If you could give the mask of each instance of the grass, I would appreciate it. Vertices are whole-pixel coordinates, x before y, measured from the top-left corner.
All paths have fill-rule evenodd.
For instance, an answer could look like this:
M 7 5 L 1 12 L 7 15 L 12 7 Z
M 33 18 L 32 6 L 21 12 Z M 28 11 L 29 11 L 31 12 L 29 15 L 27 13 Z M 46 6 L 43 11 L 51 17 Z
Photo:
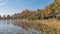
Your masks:
M 48 20 L 37 20 L 33 21 L 29 20 L 31 21 L 27 20 L 18 20 L 15 22 L 13 23 L 16 25 L 20 26 L 26 30 L 30 29 L 33 28 L 31 29 L 36 29 L 38 31 L 45 32 L 43 33 L 50 34 L 60 34 L 60 21 L 55 19 L 50 19 Z

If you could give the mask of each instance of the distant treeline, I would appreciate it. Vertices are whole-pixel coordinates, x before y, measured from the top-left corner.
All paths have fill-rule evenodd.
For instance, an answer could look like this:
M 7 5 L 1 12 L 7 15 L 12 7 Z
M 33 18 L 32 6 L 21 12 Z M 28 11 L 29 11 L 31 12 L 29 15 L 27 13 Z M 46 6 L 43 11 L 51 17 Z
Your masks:
M 31 11 L 27 9 L 25 10 L 20 13 L 15 14 L 10 16 L 10 15 L 5 16 L 5 14 L 2 18 L 0 15 L 0 19 L 23 19 L 36 20 L 46 19 L 55 18 L 60 18 L 60 15 L 59 17 L 57 12 L 53 12 L 50 14 L 49 15 L 47 9 L 43 10 L 38 9 L 35 11 Z

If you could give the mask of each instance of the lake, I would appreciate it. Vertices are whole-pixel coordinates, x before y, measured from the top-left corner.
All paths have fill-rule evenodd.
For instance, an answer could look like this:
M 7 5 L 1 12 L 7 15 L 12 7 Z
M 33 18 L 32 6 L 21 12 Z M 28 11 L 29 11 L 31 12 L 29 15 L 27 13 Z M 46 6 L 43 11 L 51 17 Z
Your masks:
M 42 32 L 38 32 L 34 29 L 30 29 L 27 31 L 24 29 L 20 27 L 13 24 L 11 23 L 14 23 L 14 20 L 0 20 L 0 34 L 45 34 Z

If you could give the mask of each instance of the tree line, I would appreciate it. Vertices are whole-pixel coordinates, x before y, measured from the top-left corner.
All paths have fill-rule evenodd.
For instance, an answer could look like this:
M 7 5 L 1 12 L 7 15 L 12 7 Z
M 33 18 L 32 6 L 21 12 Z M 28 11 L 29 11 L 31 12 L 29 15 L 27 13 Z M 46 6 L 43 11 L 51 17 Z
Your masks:
M 2 18 L 0 15 L 0 20 L 1 18 L 4 19 L 23 19 L 36 20 L 45 19 L 49 19 L 53 18 L 60 19 L 60 3 L 56 3 L 56 0 L 55 2 L 51 4 L 48 6 L 47 5 L 45 9 L 39 9 L 32 11 L 27 9 L 22 11 L 21 13 L 16 13 L 10 16 L 11 15 L 7 15 L 7 17 L 4 15 Z

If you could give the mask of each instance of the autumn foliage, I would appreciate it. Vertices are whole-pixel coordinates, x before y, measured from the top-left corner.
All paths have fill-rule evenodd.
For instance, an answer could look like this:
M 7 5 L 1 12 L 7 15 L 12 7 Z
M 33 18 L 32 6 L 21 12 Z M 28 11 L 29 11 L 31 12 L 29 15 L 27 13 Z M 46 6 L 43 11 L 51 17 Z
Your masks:
M 7 15 L 7 17 L 4 16 L 3 18 L 10 19 L 23 19 L 36 20 L 45 19 L 54 18 L 58 18 L 59 20 L 60 16 L 60 0 L 54 0 L 56 1 L 51 4 L 45 7 L 47 8 L 43 9 L 39 9 L 32 11 L 27 9 L 22 11 L 21 13 L 17 13 L 10 16 L 11 15 Z M 1 15 L 0 17 L 1 19 Z

